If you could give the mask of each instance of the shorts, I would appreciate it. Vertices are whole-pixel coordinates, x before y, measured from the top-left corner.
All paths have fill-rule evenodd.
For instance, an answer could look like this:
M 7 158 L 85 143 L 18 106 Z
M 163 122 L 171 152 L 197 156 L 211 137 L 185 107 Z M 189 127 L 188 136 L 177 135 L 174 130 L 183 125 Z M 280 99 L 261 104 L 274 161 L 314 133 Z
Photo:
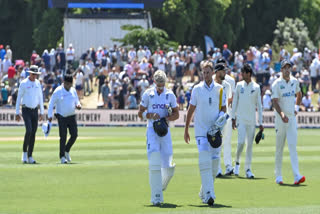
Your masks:
M 82 90 L 83 89 L 82 85 L 76 85 L 76 90 Z

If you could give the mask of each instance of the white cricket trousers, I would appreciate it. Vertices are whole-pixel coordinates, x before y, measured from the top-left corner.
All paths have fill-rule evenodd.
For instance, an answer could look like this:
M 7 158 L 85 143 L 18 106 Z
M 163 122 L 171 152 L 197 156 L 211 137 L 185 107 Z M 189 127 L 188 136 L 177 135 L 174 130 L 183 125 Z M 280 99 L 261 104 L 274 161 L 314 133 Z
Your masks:
M 298 160 L 297 149 L 296 151 L 297 141 L 297 126 L 296 117 L 294 116 L 287 117 L 289 118 L 289 122 L 288 123 L 284 123 L 280 117 L 276 116 L 275 120 L 276 138 L 276 144 L 275 165 L 275 177 L 282 176 L 282 169 L 283 151 L 285 143 L 286 138 L 287 139 L 290 156 L 293 175 L 295 178 L 300 177 Z
M 240 163 L 240 159 L 244 146 L 246 139 L 247 141 L 246 155 L 245 166 L 245 170 L 246 172 L 249 168 L 251 171 L 252 155 L 252 151 L 253 141 L 255 133 L 255 125 L 249 125 L 239 121 L 237 128 L 238 130 L 238 142 L 236 156 L 236 162 Z

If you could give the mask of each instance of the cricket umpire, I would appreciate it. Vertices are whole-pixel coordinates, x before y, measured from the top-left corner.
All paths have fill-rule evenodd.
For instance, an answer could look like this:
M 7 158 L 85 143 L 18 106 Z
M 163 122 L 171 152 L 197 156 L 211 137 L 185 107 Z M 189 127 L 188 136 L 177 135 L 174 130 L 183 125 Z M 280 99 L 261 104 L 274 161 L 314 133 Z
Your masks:
M 54 106 L 56 110 L 56 116 L 58 120 L 60 141 L 60 151 L 59 156 L 62 164 L 71 163 L 70 151 L 77 138 L 78 133 L 75 110 L 77 109 L 80 110 L 81 106 L 76 90 L 72 87 L 73 81 L 73 76 L 67 72 L 64 78 L 64 83 L 60 86 L 56 88 L 51 98 L 49 103 L 48 114 L 48 119 L 50 123 L 52 120 Z M 66 143 L 67 133 L 67 129 L 69 129 L 70 137 L 67 144 Z
M 18 95 L 16 103 L 16 121 L 21 121 L 20 112 L 20 103 L 22 106 L 22 115 L 24 122 L 26 130 L 23 146 L 22 163 L 36 164 L 36 162 L 32 157 L 35 141 L 35 135 L 37 130 L 38 124 L 38 118 L 40 122 L 44 118 L 43 115 L 44 113 L 43 96 L 41 84 L 37 78 L 40 73 L 42 73 L 38 71 L 38 66 L 33 65 L 28 72 L 30 73 L 29 77 L 24 79 L 20 84 L 18 92 Z M 40 118 L 38 115 L 38 106 L 40 106 Z

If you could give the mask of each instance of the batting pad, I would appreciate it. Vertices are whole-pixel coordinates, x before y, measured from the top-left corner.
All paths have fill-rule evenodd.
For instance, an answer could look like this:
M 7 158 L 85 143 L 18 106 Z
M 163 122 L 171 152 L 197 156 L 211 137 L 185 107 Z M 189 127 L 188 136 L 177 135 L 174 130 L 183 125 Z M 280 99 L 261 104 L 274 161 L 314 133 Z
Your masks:
M 172 164 L 174 165 L 168 168 L 161 168 L 162 180 L 162 191 L 165 191 L 170 181 L 174 174 L 175 168 L 175 164 Z
M 205 200 L 204 202 L 208 202 L 207 201 L 211 196 L 214 200 L 215 199 L 213 189 L 213 183 L 212 166 L 212 162 L 210 154 L 208 151 L 202 151 L 200 152 L 199 153 L 199 166 L 201 178 L 202 185 L 202 189 Z
M 161 171 L 161 163 L 160 152 L 154 152 L 150 154 L 149 163 L 149 179 L 151 190 L 151 203 L 154 203 L 163 202 L 162 186 Z

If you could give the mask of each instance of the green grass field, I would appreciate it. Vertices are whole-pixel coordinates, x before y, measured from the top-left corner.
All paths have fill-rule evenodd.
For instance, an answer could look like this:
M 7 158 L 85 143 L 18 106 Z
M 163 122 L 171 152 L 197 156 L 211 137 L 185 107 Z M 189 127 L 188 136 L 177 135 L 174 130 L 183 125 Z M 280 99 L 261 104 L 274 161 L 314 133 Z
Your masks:
M 224 213 L 320 213 L 320 147 L 319 142 L 320 134 L 319 130 L 299 130 L 298 149 L 301 173 L 306 176 L 306 181 L 303 185 L 297 186 L 292 185 L 293 179 L 287 146 L 284 152 L 283 174 L 286 185 L 280 186 L 274 183 L 274 173 L 275 129 L 265 129 L 266 138 L 260 145 L 254 145 L 253 152 L 253 169 L 256 179 L 250 180 L 244 178 L 243 163 L 240 177 L 236 177 L 217 179 L 215 183 L 216 198 L 214 207 L 210 208 L 202 204 L 198 196 L 200 185 L 200 177 L 198 167 L 198 154 L 194 139 L 190 145 L 185 144 L 183 140 L 183 128 L 173 128 L 172 132 L 176 173 L 164 194 L 165 204 L 161 207 L 150 207 L 150 193 L 148 175 L 148 164 L 145 147 L 145 128 L 103 127 L 99 128 L 79 127 L 79 137 L 71 153 L 73 164 L 61 165 L 58 156 L 59 145 L 58 140 L 58 128 L 54 127 L 48 139 L 44 139 L 40 127 L 38 130 L 34 156 L 39 164 L 33 165 L 24 164 L 20 162 L 24 127 L 0 127 L 0 214 L 62 214 L 104 214 L 169 213 L 185 213 L 189 214 Z M 236 134 L 234 131 L 232 143 L 234 155 L 236 146 Z M 246 158 L 243 153 L 242 162 Z

